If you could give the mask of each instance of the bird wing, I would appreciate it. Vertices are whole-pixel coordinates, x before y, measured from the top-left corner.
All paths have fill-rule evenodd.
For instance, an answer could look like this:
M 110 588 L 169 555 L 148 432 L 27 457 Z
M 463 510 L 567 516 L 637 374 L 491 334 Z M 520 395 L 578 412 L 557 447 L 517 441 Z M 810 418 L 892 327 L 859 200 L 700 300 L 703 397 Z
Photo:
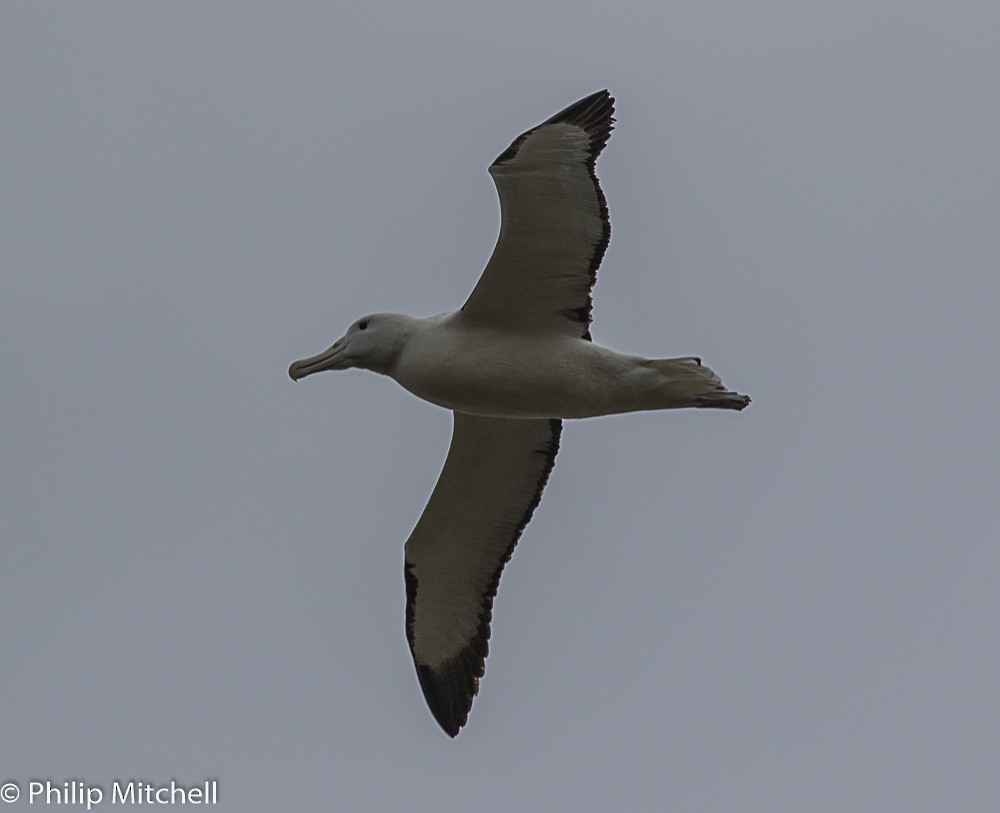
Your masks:
M 589 339 L 592 304 L 590 292 L 611 235 L 607 203 L 596 176 L 595 161 L 610 137 L 613 124 L 614 100 L 605 89 L 588 96 L 518 137 L 494 162 L 489 170 L 497 188 L 501 206 L 501 226 L 498 241 L 484 272 L 462 310 L 462 318 L 479 323 L 542 332 L 556 331 Z
M 540 499 L 558 450 L 562 421 L 555 419 L 522 420 L 473 416 L 456 412 L 451 445 L 441 475 L 418 523 L 405 544 L 406 632 L 421 687 L 434 718 L 452 738 L 465 723 L 485 669 L 493 601 L 503 569 Z

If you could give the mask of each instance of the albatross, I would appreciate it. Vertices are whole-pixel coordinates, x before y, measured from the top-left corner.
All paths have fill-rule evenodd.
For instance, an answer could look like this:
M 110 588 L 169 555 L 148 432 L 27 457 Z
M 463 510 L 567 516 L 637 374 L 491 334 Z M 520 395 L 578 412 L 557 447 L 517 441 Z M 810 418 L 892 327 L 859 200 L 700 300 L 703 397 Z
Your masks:
M 501 204 L 501 230 L 490 261 L 461 309 L 424 319 L 390 312 L 360 317 L 329 349 L 291 364 L 288 375 L 295 381 L 317 372 L 360 368 L 389 376 L 414 395 L 453 412 L 453 435 L 443 469 L 423 512 L 404 546 L 405 630 L 420 686 L 432 715 L 447 734 L 454 738 L 465 724 L 485 670 L 493 603 L 503 569 L 539 503 L 559 448 L 563 420 L 639 411 L 689 408 L 744 410 L 751 398 L 726 389 L 717 375 L 696 357 L 650 359 L 606 349 L 591 340 L 592 288 L 611 235 L 608 208 L 594 166 L 613 129 L 614 98 L 604 89 L 577 102 L 516 138 L 489 167 Z

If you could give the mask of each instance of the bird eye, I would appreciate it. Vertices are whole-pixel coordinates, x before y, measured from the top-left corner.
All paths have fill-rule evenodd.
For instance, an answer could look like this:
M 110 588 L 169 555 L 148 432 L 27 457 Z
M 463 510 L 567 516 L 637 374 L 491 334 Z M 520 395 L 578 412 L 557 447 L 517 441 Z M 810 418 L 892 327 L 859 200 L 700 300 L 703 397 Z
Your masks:
M 359 330 L 365 330 L 368 326 L 368 322 L 366 321 L 361 321 L 358 326 Z

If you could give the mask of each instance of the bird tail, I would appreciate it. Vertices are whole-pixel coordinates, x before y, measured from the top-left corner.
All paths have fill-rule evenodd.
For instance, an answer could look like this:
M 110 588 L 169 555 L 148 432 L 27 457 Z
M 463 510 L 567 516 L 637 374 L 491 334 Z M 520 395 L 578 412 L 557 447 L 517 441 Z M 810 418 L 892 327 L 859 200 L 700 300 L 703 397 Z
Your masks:
M 646 362 L 661 374 L 667 384 L 672 397 L 676 397 L 678 407 L 708 408 L 742 410 L 750 403 L 751 399 L 747 396 L 729 390 L 724 387 L 718 375 L 708 367 L 703 365 L 699 357 L 683 357 L 671 359 L 653 359 Z

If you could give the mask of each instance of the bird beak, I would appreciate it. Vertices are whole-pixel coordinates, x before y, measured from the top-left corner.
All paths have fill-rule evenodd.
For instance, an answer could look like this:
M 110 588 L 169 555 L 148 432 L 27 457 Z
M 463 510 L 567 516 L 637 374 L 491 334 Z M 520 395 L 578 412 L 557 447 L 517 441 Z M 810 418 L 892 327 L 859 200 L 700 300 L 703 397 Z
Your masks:
M 338 370 L 345 369 L 351 366 L 350 362 L 344 357 L 344 351 L 347 345 L 345 337 L 334 343 L 331 347 L 317 355 L 297 361 L 291 364 L 288 372 L 294 382 L 314 373 L 329 370 Z

